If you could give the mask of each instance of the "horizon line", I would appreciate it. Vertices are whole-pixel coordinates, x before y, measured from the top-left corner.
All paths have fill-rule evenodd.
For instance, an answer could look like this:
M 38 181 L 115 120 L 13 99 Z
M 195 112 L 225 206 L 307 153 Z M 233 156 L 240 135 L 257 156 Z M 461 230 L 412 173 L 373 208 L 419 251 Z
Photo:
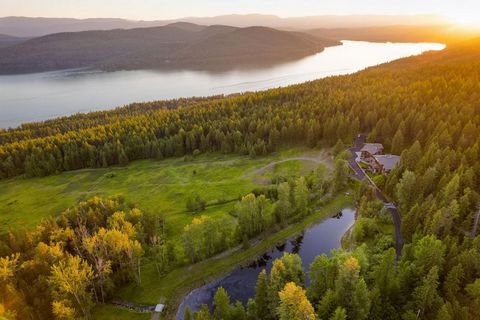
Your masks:
M 231 16 L 240 16 L 244 17 L 249 16 L 254 16 L 273 17 L 281 19 L 327 17 L 325 16 L 334 17 L 359 17 L 363 16 L 386 17 L 432 17 L 441 18 L 447 20 L 451 20 L 451 18 L 445 15 L 430 13 L 400 14 L 381 14 L 377 13 L 335 14 L 330 13 L 310 15 L 288 16 L 283 16 L 274 14 L 260 13 L 225 13 L 227 14 L 199 16 L 187 16 L 152 19 L 138 19 L 118 17 L 108 17 L 102 16 L 80 18 L 82 17 L 62 16 L 37 16 L 15 15 L 0 16 L 0 19 L 9 18 L 55 19 L 73 19 L 78 20 L 101 19 L 118 19 L 132 21 L 144 21 L 148 22 L 186 19 L 199 18 L 213 18 Z

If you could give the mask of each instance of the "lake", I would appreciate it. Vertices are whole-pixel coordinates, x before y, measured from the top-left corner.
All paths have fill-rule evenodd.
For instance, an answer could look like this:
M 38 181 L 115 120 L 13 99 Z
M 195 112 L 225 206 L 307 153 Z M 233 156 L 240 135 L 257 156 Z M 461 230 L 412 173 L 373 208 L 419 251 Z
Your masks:
M 307 273 L 309 266 L 317 255 L 324 253 L 329 254 L 332 249 L 337 249 L 341 247 L 341 239 L 345 232 L 354 224 L 355 218 L 355 210 L 346 208 L 342 210 L 341 214 L 314 225 L 304 230 L 302 234 L 285 241 L 285 243 L 279 244 L 261 256 L 242 267 L 239 267 L 225 277 L 204 286 L 193 291 L 185 297 L 179 307 L 176 318 L 178 320 L 183 320 L 184 311 L 187 306 L 193 311 L 198 311 L 203 303 L 212 306 L 214 294 L 219 287 L 223 287 L 228 293 L 232 302 L 239 300 L 245 305 L 249 298 L 253 298 L 255 294 L 255 287 L 258 275 L 265 267 L 269 271 L 274 260 L 282 257 L 284 252 L 295 253 L 299 254 L 302 259 L 304 269 Z M 306 275 L 306 282 L 308 285 L 308 275 Z
M 21 75 L 0 76 L 0 128 L 13 127 L 25 122 L 38 121 L 60 116 L 70 115 L 75 113 L 109 109 L 135 102 L 147 101 L 196 96 L 204 96 L 261 90 L 290 85 L 334 75 L 350 74 L 365 68 L 431 50 L 442 50 L 446 45 L 434 43 L 375 43 L 356 41 L 344 41 L 342 46 L 326 48 L 323 52 L 295 61 L 262 68 L 232 70 L 224 72 L 193 71 L 189 70 L 163 71 L 129 71 L 107 72 L 71 70 Z

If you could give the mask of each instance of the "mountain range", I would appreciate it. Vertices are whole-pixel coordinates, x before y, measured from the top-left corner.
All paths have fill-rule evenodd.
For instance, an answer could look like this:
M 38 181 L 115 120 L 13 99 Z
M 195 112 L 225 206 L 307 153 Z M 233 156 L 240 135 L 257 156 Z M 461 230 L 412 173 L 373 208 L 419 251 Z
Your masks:
M 342 44 L 338 41 L 320 38 L 306 33 L 283 31 L 265 27 L 251 27 L 241 28 L 221 25 L 203 26 L 189 23 L 179 22 L 160 27 L 58 33 L 31 39 L 10 47 L 0 48 L 0 74 L 12 74 L 38 72 L 77 68 L 93 68 L 110 71 L 123 70 L 166 68 L 209 68 L 221 69 L 247 65 L 253 65 L 286 61 L 296 59 L 322 51 L 326 47 Z
M 353 15 L 341 16 L 329 15 L 305 17 L 282 18 L 272 15 L 251 14 L 247 15 L 227 15 L 211 17 L 188 17 L 179 19 L 150 21 L 139 21 L 111 18 L 80 19 L 64 18 L 42 18 L 20 17 L 6 17 L 0 18 L 0 33 L 18 37 L 36 37 L 59 32 L 74 32 L 94 30 L 128 29 L 146 27 L 163 26 L 177 22 L 187 22 L 202 25 L 227 25 L 239 27 L 262 26 L 280 29 L 303 30 L 321 28 L 360 28 L 378 26 L 407 25 L 441 25 L 450 23 L 446 18 L 430 15 L 417 15 L 413 16 L 397 15 L 393 16 L 371 15 Z

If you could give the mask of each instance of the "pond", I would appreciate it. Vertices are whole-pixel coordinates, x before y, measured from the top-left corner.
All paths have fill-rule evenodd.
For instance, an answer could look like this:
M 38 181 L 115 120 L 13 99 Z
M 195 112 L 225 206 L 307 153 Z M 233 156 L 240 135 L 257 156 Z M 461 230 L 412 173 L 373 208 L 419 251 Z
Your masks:
M 248 69 L 238 69 L 221 72 L 183 70 L 157 71 L 129 71 L 107 72 L 73 70 L 20 75 L 0 76 L 0 128 L 13 127 L 25 122 L 38 121 L 60 116 L 70 115 L 75 113 L 109 109 L 131 103 L 184 97 L 213 95 L 262 90 L 290 85 L 334 75 L 350 74 L 365 68 L 431 50 L 442 50 L 446 45 L 435 43 L 374 43 L 358 41 L 343 41 L 343 45 L 327 48 L 323 52 L 292 62 Z
M 183 320 L 184 311 L 187 306 L 193 311 L 198 311 L 203 304 L 212 306 L 214 294 L 219 287 L 223 287 L 228 293 L 232 302 L 238 300 L 245 304 L 249 298 L 253 298 L 255 294 L 255 287 L 258 275 L 264 267 L 269 271 L 274 260 L 281 257 L 286 252 L 299 254 L 302 259 L 304 269 L 307 273 L 309 266 L 315 257 L 324 253 L 329 254 L 332 249 L 337 249 L 341 247 L 341 238 L 350 227 L 354 224 L 355 218 L 355 210 L 347 208 L 341 211 L 338 215 L 313 225 L 305 230 L 302 234 L 288 239 L 283 243 L 275 246 L 261 256 L 243 266 L 239 267 L 225 277 L 212 282 L 190 292 L 184 299 L 179 307 L 176 318 L 178 320 Z M 308 286 L 308 274 L 305 279 Z

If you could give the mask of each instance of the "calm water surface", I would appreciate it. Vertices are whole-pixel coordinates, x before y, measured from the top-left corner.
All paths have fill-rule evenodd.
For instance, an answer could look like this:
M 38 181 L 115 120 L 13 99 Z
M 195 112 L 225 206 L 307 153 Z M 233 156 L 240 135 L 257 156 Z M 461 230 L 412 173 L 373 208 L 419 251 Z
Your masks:
M 185 70 L 167 71 L 137 71 L 97 72 L 63 71 L 11 76 L 0 76 L 0 128 L 13 127 L 25 122 L 42 120 L 74 113 L 108 109 L 134 102 L 148 101 L 183 97 L 202 96 L 261 90 L 294 84 L 329 76 L 352 73 L 368 67 L 431 50 L 440 50 L 444 48 L 444 44 L 428 43 L 374 43 L 355 41 L 343 41 L 343 46 L 327 48 L 322 52 L 296 61 L 263 68 L 236 70 L 223 72 L 189 71 Z
M 296 253 L 301 256 L 305 271 L 308 271 L 309 266 L 317 255 L 324 253 L 329 254 L 332 249 L 340 248 L 340 242 L 343 235 L 353 224 L 355 219 L 355 211 L 351 209 L 344 209 L 340 215 L 326 220 L 308 228 L 300 235 L 287 240 L 285 243 L 276 246 L 257 259 L 242 267 L 236 269 L 226 277 L 208 284 L 191 292 L 182 302 L 177 313 L 177 320 L 183 320 L 184 311 L 187 305 L 193 312 L 199 310 L 203 303 L 212 306 L 214 294 L 219 287 L 224 287 L 233 302 L 238 300 L 245 304 L 249 298 L 254 297 L 256 281 L 259 273 L 265 268 L 269 271 L 274 260 L 281 257 L 284 252 Z M 308 275 L 306 281 L 308 285 Z

